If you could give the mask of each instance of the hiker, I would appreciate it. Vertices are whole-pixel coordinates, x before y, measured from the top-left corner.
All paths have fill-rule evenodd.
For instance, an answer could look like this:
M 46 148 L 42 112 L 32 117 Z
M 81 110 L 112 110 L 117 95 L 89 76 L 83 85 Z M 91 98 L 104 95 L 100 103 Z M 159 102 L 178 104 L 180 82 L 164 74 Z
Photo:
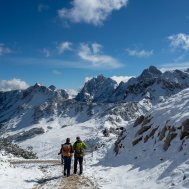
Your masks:
M 77 136 L 76 139 L 76 141 L 73 146 L 74 152 L 74 174 L 76 174 L 77 172 L 77 165 L 79 161 L 80 172 L 79 173 L 81 175 L 83 172 L 83 165 L 84 149 L 88 148 L 87 147 L 86 144 L 81 140 L 79 136 Z
M 71 164 L 71 160 L 73 152 L 73 147 L 71 143 L 70 142 L 70 138 L 67 138 L 66 141 L 66 143 L 62 144 L 61 147 L 60 152 L 57 154 L 61 155 L 59 154 L 63 155 L 64 163 L 64 176 L 65 176 L 69 177 L 70 175 Z

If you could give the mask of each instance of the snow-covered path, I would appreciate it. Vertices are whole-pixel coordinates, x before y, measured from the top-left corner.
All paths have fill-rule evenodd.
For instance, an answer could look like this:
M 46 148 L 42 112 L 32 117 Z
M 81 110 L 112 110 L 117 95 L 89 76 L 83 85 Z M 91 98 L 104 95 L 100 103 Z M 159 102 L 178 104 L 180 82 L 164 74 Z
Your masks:
M 84 176 L 74 175 L 73 174 L 69 177 L 64 177 L 62 173 L 63 165 L 59 163 L 61 162 L 58 160 L 44 160 L 38 159 L 40 160 L 11 160 L 11 164 L 14 165 L 15 171 L 20 168 L 21 168 L 26 171 L 27 169 L 36 168 L 43 174 L 37 178 L 35 176 L 32 178 L 25 180 L 26 184 L 24 185 L 23 184 L 22 188 L 41 189 L 53 189 L 51 188 L 60 189 L 91 189 L 95 188 L 95 183 L 89 178 Z M 29 187 L 26 185 L 28 183 L 33 183 L 33 187 Z M 10 187 L 8 185 L 7 189 Z M 4 189 L 6 188 L 4 185 Z
M 3 169 L 1 169 L 0 173 L 1 177 L 1 181 L 5 181 L 4 182 L 0 182 L 0 188 L 7 189 L 11 188 L 32 189 L 53 189 L 51 188 L 60 189 L 91 189 L 95 188 L 95 185 L 93 181 L 89 178 L 85 176 L 72 175 L 69 177 L 64 177 L 62 173 L 63 166 L 59 163 L 61 162 L 57 160 L 11 160 L 11 164 L 10 165 L 7 161 L 0 164 L 4 165 L 4 170 L 5 174 L 3 176 Z M 31 173 L 32 170 L 33 176 Z

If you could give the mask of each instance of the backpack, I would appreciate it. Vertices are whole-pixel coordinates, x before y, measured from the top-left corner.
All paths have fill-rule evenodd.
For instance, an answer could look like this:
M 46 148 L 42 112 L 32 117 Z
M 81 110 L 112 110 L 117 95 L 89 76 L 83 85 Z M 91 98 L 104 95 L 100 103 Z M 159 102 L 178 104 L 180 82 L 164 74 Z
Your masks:
M 64 144 L 62 148 L 64 158 L 65 157 L 70 157 L 72 152 L 72 148 L 71 144 Z
M 74 144 L 75 156 L 82 157 L 84 154 L 84 147 L 82 142 L 77 142 Z

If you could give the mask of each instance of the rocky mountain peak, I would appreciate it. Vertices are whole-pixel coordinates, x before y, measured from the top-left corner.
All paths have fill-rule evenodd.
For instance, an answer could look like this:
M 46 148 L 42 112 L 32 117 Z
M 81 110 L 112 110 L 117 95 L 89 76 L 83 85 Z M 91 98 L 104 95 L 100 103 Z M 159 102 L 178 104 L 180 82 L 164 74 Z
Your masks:
M 81 101 L 99 101 L 101 102 L 106 101 L 110 94 L 114 91 L 117 86 L 117 83 L 113 80 L 111 78 L 107 78 L 102 75 L 100 75 L 95 78 L 93 78 L 87 82 L 85 84 L 81 91 L 80 91 L 76 97 L 76 100 Z
M 96 80 L 99 81 L 103 81 L 107 78 L 102 75 L 104 74 L 101 74 L 97 76 Z
M 38 83 L 34 84 L 36 85 L 31 86 L 25 90 L 23 90 L 24 94 L 29 94 L 38 92 L 36 93 L 47 93 L 51 92 L 51 90 L 45 86 L 42 85 Z
M 53 91 L 57 90 L 55 89 L 57 88 L 53 85 L 49 85 L 51 86 L 47 87 Z
M 146 80 L 150 79 L 159 78 L 162 74 L 163 73 L 154 66 L 150 66 L 149 68 L 145 69 L 142 73 L 138 78 L 140 80 Z
M 35 83 L 33 87 L 37 88 L 42 86 L 43 85 L 39 83 Z

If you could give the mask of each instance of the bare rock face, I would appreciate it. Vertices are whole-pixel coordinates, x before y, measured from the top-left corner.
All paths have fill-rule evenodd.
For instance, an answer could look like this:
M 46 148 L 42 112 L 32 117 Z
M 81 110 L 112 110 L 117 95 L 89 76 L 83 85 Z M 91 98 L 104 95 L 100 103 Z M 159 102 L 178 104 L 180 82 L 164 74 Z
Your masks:
M 139 136 L 141 137 L 134 139 L 132 143 L 133 145 L 133 146 L 139 143 L 143 138 L 143 136 Z
M 6 138 L 10 141 L 20 142 L 28 139 L 31 138 L 36 137 L 34 136 L 39 135 L 45 133 L 44 129 L 42 128 L 34 128 L 30 129 L 31 130 L 21 132 L 14 135 L 12 135 Z
M 6 153 L 10 153 L 16 156 L 17 157 L 22 157 L 26 159 L 36 159 L 38 158 L 36 154 L 36 153 L 33 152 L 31 147 L 30 147 L 27 149 L 23 149 L 16 144 L 13 143 L 9 140 L 4 138 L 0 138 L 0 150 L 4 150 Z
M 164 128 L 160 131 L 159 136 L 159 140 L 163 140 L 165 138 L 167 130 L 168 130 L 167 126 L 163 127 Z
M 148 141 L 149 137 L 147 134 L 144 138 L 144 143 L 146 143 Z
M 142 127 L 143 126 L 147 124 L 150 123 L 150 122 L 152 118 L 151 116 L 150 118 L 150 114 L 149 116 L 145 117 L 142 123 Z
M 154 137 L 154 135 L 157 130 L 159 126 L 157 127 L 152 129 L 149 135 L 149 137 Z
M 186 119 L 183 123 L 182 121 L 181 132 L 180 139 L 182 140 L 184 137 L 189 136 L 189 119 Z
M 177 133 L 173 132 L 173 134 L 170 130 L 164 142 L 163 148 L 166 152 L 167 151 L 170 145 L 172 140 L 177 136 Z
M 142 134 L 151 128 L 151 126 L 143 126 L 137 131 L 136 135 L 141 135 Z
M 141 116 L 137 118 L 133 126 L 134 127 L 135 127 L 142 123 L 145 117 L 142 115 Z

